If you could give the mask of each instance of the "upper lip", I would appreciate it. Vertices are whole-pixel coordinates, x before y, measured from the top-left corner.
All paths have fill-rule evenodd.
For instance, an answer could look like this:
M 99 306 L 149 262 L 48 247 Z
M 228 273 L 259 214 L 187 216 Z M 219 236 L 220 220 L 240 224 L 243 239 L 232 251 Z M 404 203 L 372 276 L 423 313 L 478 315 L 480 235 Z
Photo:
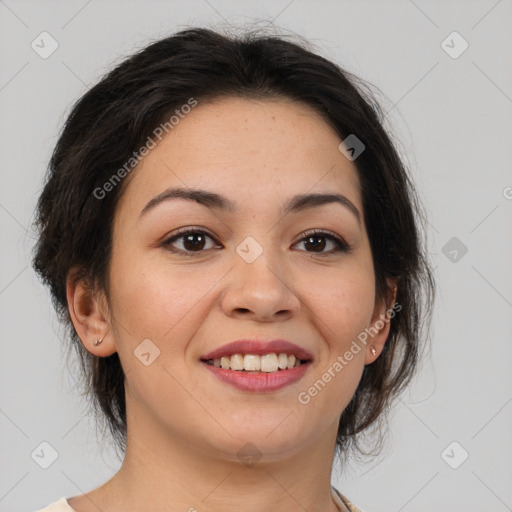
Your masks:
M 263 355 L 271 353 L 284 353 L 290 355 L 294 355 L 302 361 L 311 360 L 313 357 L 311 353 L 305 349 L 289 341 L 282 339 L 278 339 L 267 341 L 261 341 L 254 339 L 243 339 L 231 342 L 200 357 L 203 360 L 217 359 L 226 356 L 230 356 L 236 354 L 248 354 Z

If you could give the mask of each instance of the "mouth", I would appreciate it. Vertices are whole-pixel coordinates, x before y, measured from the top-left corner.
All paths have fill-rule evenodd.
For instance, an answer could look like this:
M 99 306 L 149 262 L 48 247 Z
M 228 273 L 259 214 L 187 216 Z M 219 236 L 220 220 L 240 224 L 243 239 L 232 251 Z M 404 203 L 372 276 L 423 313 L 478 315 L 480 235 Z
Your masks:
M 295 383 L 302 379 L 307 372 L 313 360 L 313 355 L 306 349 L 294 343 L 282 339 L 266 341 L 251 339 L 244 339 L 229 343 L 202 356 L 199 360 L 210 373 L 221 381 L 242 391 L 259 393 L 270 392 L 275 392 Z
M 207 359 L 202 361 L 209 365 L 227 370 L 248 373 L 275 373 L 289 370 L 310 362 L 310 359 L 301 359 L 293 354 L 288 354 L 283 352 L 279 353 L 275 352 L 261 355 L 255 354 L 241 354 L 239 353 L 218 358 Z
M 258 393 L 276 392 L 297 382 L 304 377 L 311 365 L 311 360 L 300 360 L 293 355 L 272 353 L 260 356 L 255 354 L 238 354 L 200 361 L 208 371 L 222 382 L 245 392 Z

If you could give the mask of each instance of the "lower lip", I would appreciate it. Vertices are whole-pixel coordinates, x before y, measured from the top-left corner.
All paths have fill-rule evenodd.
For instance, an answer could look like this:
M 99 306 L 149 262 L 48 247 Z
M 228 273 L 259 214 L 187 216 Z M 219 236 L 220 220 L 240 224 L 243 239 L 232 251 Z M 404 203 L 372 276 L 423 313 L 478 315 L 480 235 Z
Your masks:
M 276 391 L 292 384 L 302 378 L 307 371 L 311 363 L 307 362 L 291 369 L 284 370 L 280 370 L 271 373 L 261 372 L 246 372 L 229 370 L 216 367 L 202 361 L 202 364 L 206 366 L 214 375 L 223 381 L 241 390 L 255 392 L 267 392 Z

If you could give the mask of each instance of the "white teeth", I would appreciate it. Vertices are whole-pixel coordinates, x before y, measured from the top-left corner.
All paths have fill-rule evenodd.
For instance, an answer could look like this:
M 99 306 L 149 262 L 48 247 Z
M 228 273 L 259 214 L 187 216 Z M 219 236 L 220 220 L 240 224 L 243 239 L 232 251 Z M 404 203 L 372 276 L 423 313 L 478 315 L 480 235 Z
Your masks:
M 260 357 L 261 363 L 261 371 L 266 372 L 274 372 L 278 370 L 278 356 L 274 353 L 272 354 L 267 354 Z
M 244 368 L 244 357 L 240 354 L 234 354 L 236 355 L 232 355 L 230 359 L 231 359 L 230 366 L 232 370 L 243 370 Z
M 261 358 L 257 355 L 248 354 L 244 355 L 244 370 L 249 371 L 259 371 L 261 367 Z
M 278 367 L 281 369 L 286 369 L 288 366 L 288 355 L 286 354 L 279 354 L 278 359 Z
M 299 366 L 302 362 L 294 356 L 282 353 L 271 353 L 260 356 L 253 354 L 235 354 L 231 356 L 225 356 L 208 361 L 218 368 L 235 370 L 240 371 L 260 371 L 270 373 L 280 370 L 284 370 Z

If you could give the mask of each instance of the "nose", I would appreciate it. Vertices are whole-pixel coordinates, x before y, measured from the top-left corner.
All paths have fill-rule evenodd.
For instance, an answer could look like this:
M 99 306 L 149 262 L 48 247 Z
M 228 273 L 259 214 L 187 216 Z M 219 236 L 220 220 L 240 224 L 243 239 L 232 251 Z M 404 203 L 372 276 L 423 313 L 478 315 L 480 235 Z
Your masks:
M 261 322 L 270 322 L 288 319 L 297 313 L 300 308 L 300 301 L 293 289 L 290 272 L 286 272 L 284 265 L 278 265 L 275 260 L 271 261 L 266 256 L 264 251 L 254 262 L 248 263 L 235 254 L 234 266 L 229 274 L 229 280 L 221 300 L 221 308 L 227 316 L 243 318 Z

